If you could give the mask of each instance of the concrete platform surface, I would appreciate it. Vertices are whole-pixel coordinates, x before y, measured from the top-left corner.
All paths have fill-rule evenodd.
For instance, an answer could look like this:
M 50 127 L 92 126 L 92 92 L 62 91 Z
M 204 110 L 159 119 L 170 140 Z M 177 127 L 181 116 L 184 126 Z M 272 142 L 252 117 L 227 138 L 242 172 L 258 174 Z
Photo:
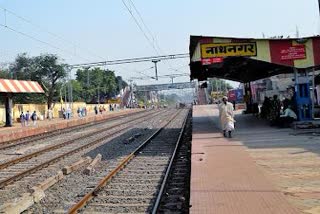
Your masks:
M 194 106 L 193 113 L 192 163 L 191 172 L 191 198 L 190 203 L 192 207 L 190 209 L 191 213 L 204 214 L 204 213 L 225 214 L 292 214 L 301 212 L 288 202 L 284 195 L 257 166 L 246 150 L 246 146 L 239 141 L 236 136 L 234 139 L 224 138 L 217 124 L 217 119 L 218 112 L 216 106 L 210 105 L 205 106 Z M 248 135 L 253 134 L 258 129 L 252 129 L 248 128 L 242 131 L 242 132 Z M 262 133 L 265 130 L 261 129 Z
M 138 111 L 144 111 L 140 109 L 127 109 L 125 110 L 116 111 L 108 112 L 103 112 L 103 114 L 97 114 L 99 115 L 91 114 L 82 118 L 75 116 L 69 120 L 65 120 L 61 118 L 50 120 L 37 121 L 36 127 L 32 125 L 32 120 L 29 125 L 22 127 L 20 123 L 14 123 L 12 127 L 0 127 L 0 143 L 3 142 L 13 140 L 44 133 L 56 130 L 63 129 L 97 121 L 103 120 L 117 116 L 132 113 Z

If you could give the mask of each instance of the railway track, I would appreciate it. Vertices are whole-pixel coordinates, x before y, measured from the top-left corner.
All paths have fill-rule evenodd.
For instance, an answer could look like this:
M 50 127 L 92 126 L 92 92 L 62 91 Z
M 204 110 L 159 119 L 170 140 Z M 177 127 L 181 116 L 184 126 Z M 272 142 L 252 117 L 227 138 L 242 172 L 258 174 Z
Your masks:
M 91 125 L 85 129 L 85 128 L 81 129 L 77 131 L 69 132 L 63 135 L 59 136 L 48 136 L 42 141 L 29 141 L 21 145 L 15 145 L 15 148 L 3 150 L 0 149 L 0 154 L 10 156 L 6 158 L 1 160 L 0 161 L 0 169 L 6 168 L 6 167 L 18 162 L 23 161 L 47 151 L 53 150 L 81 139 L 102 132 L 111 128 L 117 127 L 123 123 L 130 122 L 130 120 L 134 120 L 136 118 L 143 117 L 149 114 L 154 114 L 151 110 L 150 112 L 145 112 L 141 114 L 137 114 L 131 115 L 127 117 L 119 117 L 111 121 L 106 121 L 102 124 L 99 123 L 95 125 Z M 16 158 L 17 155 L 21 155 L 21 149 L 25 155 Z M 27 144 L 33 144 L 31 145 L 25 145 Z
M 60 135 L 66 134 L 74 131 L 88 128 L 96 126 L 102 124 L 120 119 L 125 117 L 129 117 L 145 113 L 144 111 L 142 112 L 136 112 L 125 115 L 114 116 L 97 122 L 88 123 L 75 126 L 63 129 L 59 129 L 54 131 L 41 134 L 35 136 L 31 136 L 20 139 L 10 141 L 0 142 L 0 150 L 3 150 L 11 148 L 22 145 L 25 145 L 49 138 L 51 138 Z
M 150 113 L 138 117 L 124 124 L 123 123 L 114 125 L 110 127 L 85 135 L 73 140 L 64 142 L 60 144 L 51 146 L 33 153 L 15 159 L 4 163 L 0 165 L 0 188 L 3 188 L 9 184 L 19 180 L 24 177 L 31 174 L 60 160 L 68 157 L 78 152 L 89 148 L 104 142 L 105 139 L 118 135 L 127 130 L 128 128 L 136 123 L 141 122 L 148 119 L 160 114 L 164 112 L 160 112 Z
M 174 115 L 163 127 L 157 130 L 133 152 L 129 156 L 123 157 L 121 163 L 116 164 L 112 162 L 114 169 L 100 180 L 96 186 L 87 186 L 84 192 L 77 196 L 84 196 L 73 199 L 77 202 L 69 209 L 69 213 L 125 213 L 129 212 L 134 213 L 150 213 L 157 200 L 157 196 L 161 187 L 161 183 L 166 176 L 166 171 L 173 161 L 174 153 L 176 153 L 186 122 L 187 116 L 187 110 L 183 110 Z
M 192 130 L 192 111 L 187 120 L 184 134 L 181 142 L 177 147 L 172 157 L 164 178 L 161 185 L 156 201 L 153 207 L 152 213 L 176 213 L 187 214 L 189 213 L 190 195 L 190 187 L 191 165 L 191 152 Z

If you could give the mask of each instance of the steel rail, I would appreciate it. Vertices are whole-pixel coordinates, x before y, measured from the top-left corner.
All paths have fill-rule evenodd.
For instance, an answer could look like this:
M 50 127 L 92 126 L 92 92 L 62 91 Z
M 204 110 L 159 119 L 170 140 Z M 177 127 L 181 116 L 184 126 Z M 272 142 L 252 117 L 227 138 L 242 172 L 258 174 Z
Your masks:
M 135 157 L 137 153 L 149 143 L 153 139 L 167 126 L 181 113 L 181 110 L 178 112 L 170 118 L 168 122 L 160 128 L 158 129 L 146 140 L 134 151 L 130 154 L 122 161 L 121 161 L 119 165 L 115 168 L 106 176 L 101 180 L 100 181 L 94 189 L 88 193 L 78 202 L 69 209 L 68 213 L 71 214 L 76 214 L 83 207 L 94 197 L 96 196 L 98 191 L 104 186 L 105 186 L 107 182 L 111 180 L 121 169 L 125 167 L 125 165 L 129 163 L 129 161 Z
M 30 142 L 41 140 L 46 138 L 53 137 L 57 135 L 67 133 L 77 129 L 86 128 L 107 122 L 110 122 L 119 119 L 123 118 L 125 116 L 133 116 L 146 111 L 138 111 L 140 112 L 129 113 L 131 114 L 123 115 L 113 116 L 109 118 L 103 119 L 94 123 L 90 123 L 78 125 L 71 127 L 66 128 L 68 129 L 58 129 L 51 132 L 44 133 L 27 137 L 30 140 L 20 142 L 18 141 L 21 141 L 21 137 L 20 139 L 2 142 L 0 142 L 0 147 L 0 151 L 2 149 L 6 149 L 25 144 L 32 143 Z M 1 145 L 5 145 L 3 146 L 1 146 Z
M 158 209 L 160 204 L 163 193 L 167 184 L 168 178 L 172 169 L 173 163 L 176 157 L 178 149 L 181 144 L 182 136 L 185 130 L 187 120 L 189 116 L 190 112 L 190 109 L 185 119 L 184 120 L 177 142 L 172 156 L 168 166 L 164 177 L 162 183 L 157 197 L 155 202 L 151 213 L 154 214 L 158 213 Z
M 0 164 L 0 169 L 2 169 L 6 168 L 10 166 L 29 159 L 37 156 L 46 152 L 47 152 L 66 146 L 75 142 L 75 141 L 90 137 L 95 134 L 115 128 L 123 123 L 120 122 L 112 126 L 97 130 L 84 135 L 67 141 L 62 143 L 46 147 L 44 149 L 31 153 L 15 159 L 9 161 L 4 163 Z M 149 114 L 141 116 L 130 121 L 129 119 L 129 123 L 130 122 L 153 114 L 154 113 L 149 113 Z
M 128 126 L 125 127 L 119 130 L 115 130 L 114 132 L 110 133 L 107 135 L 100 138 L 89 143 L 72 150 L 69 151 L 60 155 L 45 162 L 30 169 L 24 171 L 15 175 L 4 180 L 0 181 L 0 189 L 13 182 L 19 180 L 24 177 L 24 176 L 32 173 L 51 164 L 56 162 L 61 159 L 67 156 L 75 153 L 82 150 L 92 146 L 100 142 L 117 134 L 125 130 L 127 130 Z M 142 119 L 148 116 L 152 115 L 153 114 L 149 114 L 146 116 L 137 118 L 134 120 L 130 122 L 136 122 L 136 120 Z M 156 112 L 158 113 L 153 115 L 159 115 L 158 114 L 162 112 Z

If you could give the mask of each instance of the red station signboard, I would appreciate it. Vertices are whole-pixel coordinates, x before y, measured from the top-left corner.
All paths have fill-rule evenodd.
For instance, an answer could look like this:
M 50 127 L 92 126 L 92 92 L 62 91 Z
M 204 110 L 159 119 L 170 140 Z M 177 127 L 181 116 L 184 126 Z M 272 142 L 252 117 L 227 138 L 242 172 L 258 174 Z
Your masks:
M 282 49 L 280 55 L 281 53 L 281 60 L 288 60 L 305 59 L 306 57 L 306 52 L 305 45 L 295 45 L 297 46 L 293 46 L 286 48 L 288 49 Z

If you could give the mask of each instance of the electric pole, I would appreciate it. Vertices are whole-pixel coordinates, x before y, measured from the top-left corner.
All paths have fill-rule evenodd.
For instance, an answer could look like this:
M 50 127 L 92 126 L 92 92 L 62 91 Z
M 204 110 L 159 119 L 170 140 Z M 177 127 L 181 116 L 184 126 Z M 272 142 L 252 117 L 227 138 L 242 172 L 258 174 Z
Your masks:
M 161 61 L 162 60 L 152 60 L 152 61 L 155 65 L 155 77 L 157 81 L 158 79 L 158 74 L 157 67 L 157 63 Z
M 89 94 L 90 79 L 90 72 L 89 74 L 90 70 L 89 72 L 90 67 L 89 66 L 85 68 L 87 71 L 87 76 L 86 91 L 86 100 L 84 101 L 88 102 Z
M 171 78 L 171 82 L 173 85 L 174 76 L 169 77 Z
M 130 79 L 129 81 L 130 83 L 130 108 L 134 107 L 133 106 L 133 80 Z

